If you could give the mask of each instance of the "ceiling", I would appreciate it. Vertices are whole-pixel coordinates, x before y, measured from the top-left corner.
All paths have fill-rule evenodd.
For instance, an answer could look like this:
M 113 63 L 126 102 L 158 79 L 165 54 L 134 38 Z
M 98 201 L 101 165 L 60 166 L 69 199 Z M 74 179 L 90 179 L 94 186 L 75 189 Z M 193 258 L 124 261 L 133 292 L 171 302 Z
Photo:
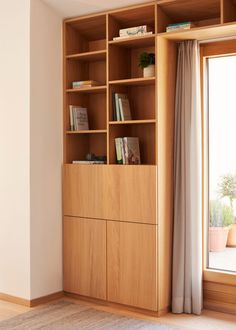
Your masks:
M 150 0 L 43 0 L 47 5 L 51 7 L 59 13 L 63 18 L 77 16 L 85 15 L 117 8 L 137 4 L 150 2 Z

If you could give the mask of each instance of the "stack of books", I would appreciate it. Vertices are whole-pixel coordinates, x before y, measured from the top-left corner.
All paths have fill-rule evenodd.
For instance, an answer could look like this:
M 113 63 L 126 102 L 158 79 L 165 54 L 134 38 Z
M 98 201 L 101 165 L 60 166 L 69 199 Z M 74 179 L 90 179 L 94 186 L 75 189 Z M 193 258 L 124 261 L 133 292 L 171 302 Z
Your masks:
M 88 80 L 84 81 L 76 81 L 72 82 L 72 87 L 73 89 L 84 88 L 92 87 L 101 85 L 102 84 L 97 81 L 93 80 Z
M 89 128 L 87 110 L 88 109 L 80 106 L 71 105 L 69 106 L 70 118 L 70 129 L 71 131 L 75 131 L 88 130 Z
M 172 32 L 178 30 L 182 30 L 182 29 L 184 30 L 192 28 L 194 26 L 192 22 L 184 22 L 180 23 L 170 24 L 166 27 L 166 32 Z
M 131 37 L 138 36 L 148 35 L 153 33 L 152 30 L 152 28 L 146 25 L 141 25 L 143 26 L 139 26 L 122 29 L 119 30 L 119 37 L 114 37 L 113 40 L 117 40 Z
M 113 112 L 113 120 L 116 121 L 121 121 L 132 120 L 130 108 L 130 104 L 129 102 L 128 95 L 123 93 L 114 93 L 112 94 Z
M 139 142 L 139 138 L 137 137 L 121 137 L 115 139 L 116 154 L 117 158 L 117 163 L 119 164 L 134 165 L 141 164 L 140 153 Z
M 73 160 L 72 163 L 73 164 L 89 165 L 98 164 L 106 164 L 106 162 L 104 161 L 90 160 L 92 161 L 84 160 Z

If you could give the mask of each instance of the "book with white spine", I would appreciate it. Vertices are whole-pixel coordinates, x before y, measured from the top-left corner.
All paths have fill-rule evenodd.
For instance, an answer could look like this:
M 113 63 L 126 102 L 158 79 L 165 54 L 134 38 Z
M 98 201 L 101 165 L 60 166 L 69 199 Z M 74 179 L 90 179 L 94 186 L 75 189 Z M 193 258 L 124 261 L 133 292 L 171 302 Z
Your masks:
M 128 97 L 128 95 L 124 93 L 115 93 L 115 101 L 116 111 L 116 115 L 117 121 L 121 121 L 122 120 L 121 115 L 119 100 L 120 98 L 125 99 L 129 98 Z
M 121 142 L 122 138 L 115 138 L 115 145 L 116 149 L 117 163 L 119 164 L 123 164 L 122 150 L 122 146 Z

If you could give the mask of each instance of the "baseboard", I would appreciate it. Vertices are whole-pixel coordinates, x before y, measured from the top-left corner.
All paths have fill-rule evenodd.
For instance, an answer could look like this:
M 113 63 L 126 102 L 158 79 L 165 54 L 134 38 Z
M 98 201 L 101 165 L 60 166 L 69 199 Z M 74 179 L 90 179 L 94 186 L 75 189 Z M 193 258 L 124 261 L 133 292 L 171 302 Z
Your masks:
M 211 281 L 205 281 L 204 280 L 203 285 L 204 308 L 216 311 L 225 313 L 236 314 L 236 289 L 235 285 L 230 284 L 226 283 L 219 283 Z
M 158 311 L 153 311 L 131 306 L 111 302 L 104 300 L 97 299 L 79 295 L 67 292 L 64 292 L 65 296 L 78 300 L 93 304 L 109 307 L 122 311 L 128 312 L 129 311 L 135 313 L 144 315 L 157 317 L 162 316 L 166 314 L 170 311 L 170 308 L 166 308 L 162 310 Z
M 1 300 L 12 303 L 28 307 L 31 307 L 30 302 L 31 301 L 23 298 L 22 298 L 6 294 L 2 293 L 0 293 L 0 300 Z
M 64 296 L 64 292 L 63 291 L 59 291 L 61 292 L 58 292 L 45 296 L 30 300 L 2 293 L 0 293 L 0 300 L 1 300 L 12 303 L 28 307 L 35 307 L 39 305 L 44 304 L 51 301 L 62 298 Z
M 214 311 L 219 312 L 236 315 L 236 306 L 235 304 L 231 304 L 222 302 L 213 301 L 209 300 L 205 300 L 204 303 L 204 309 L 210 310 Z
M 48 302 L 62 298 L 64 296 L 64 292 L 63 291 L 59 291 L 61 292 L 57 292 L 46 296 L 41 297 L 31 300 L 30 301 L 30 307 L 34 307 L 42 304 L 48 303 Z

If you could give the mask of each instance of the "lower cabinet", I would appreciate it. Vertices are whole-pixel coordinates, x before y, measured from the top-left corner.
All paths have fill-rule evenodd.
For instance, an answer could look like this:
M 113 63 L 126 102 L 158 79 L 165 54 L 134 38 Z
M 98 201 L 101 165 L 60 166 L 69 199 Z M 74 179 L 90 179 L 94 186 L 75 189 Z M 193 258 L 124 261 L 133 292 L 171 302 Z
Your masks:
M 108 283 L 107 288 L 107 293 L 109 301 L 155 311 L 157 310 L 157 225 L 152 225 L 140 224 L 117 222 L 107 221 L 107 279 Z
M 64 291 L 82 295 L 106 300 L 106 221 L 101 220 L 87 219 L 72 217 L 65 217 L 64 220 Z
M 64 217 L 64 290 L 68 292 L 100 299 L 106 300 L 117 303 L 154 311 L 157 311 L 157 225 L 140 224 L 105 220 L 88 219 L 73 217 Z

